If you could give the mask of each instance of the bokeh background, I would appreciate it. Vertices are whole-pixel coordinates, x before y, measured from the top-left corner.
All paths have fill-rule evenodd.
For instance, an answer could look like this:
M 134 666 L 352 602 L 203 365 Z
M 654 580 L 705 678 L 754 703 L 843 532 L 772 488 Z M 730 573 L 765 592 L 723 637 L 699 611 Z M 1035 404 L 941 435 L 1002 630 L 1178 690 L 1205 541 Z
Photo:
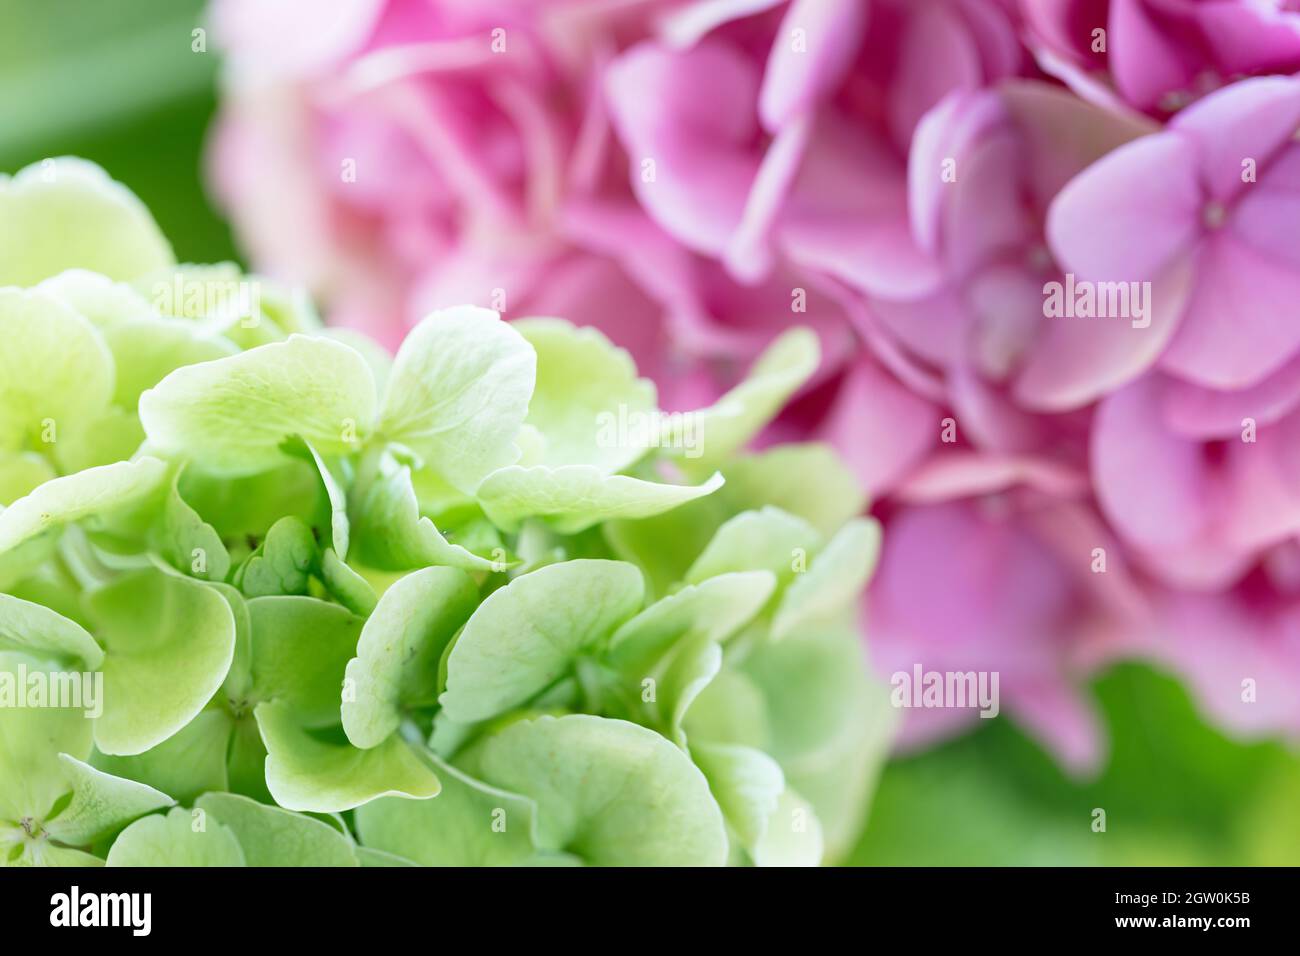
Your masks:
M 1092 686 L 1108 731 L 1110 751 L 1101 773 L 1088 782 L 1068 778 L 1051 757 L 1004 719 L 977 722 L 975 730 L 923 753 L 892 759 L 884 772 L 861 840 L 850 863 L 894 865 L 953 864 L 1175 864 L 1268 865 L 1300 863 L 1300 755 L 1278 742 L 1241 744 L 1208 725 L 1176 679 L 1145 666 L 1125 663 L 1102 673 Z M 204 187 L 204 139 L 216 105 L 217 53 L 191 53 L 191 31 L 203 16 L 200 0 L 137 0 L 108 4 L 69 0 L 0 0 L 0 171 L 8 173 L 46 157 L 73 153 L 98 162 L 146 201 L 183 261 L 244 260 Z M 1106 832 L 1093 832 L 1095 809 L 1106 811 Z

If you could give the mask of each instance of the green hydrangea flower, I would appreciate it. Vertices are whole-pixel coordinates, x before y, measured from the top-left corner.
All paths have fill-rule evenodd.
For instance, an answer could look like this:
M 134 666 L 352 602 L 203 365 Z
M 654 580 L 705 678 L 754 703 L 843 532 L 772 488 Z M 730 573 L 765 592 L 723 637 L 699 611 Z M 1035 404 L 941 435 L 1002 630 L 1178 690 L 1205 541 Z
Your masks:
M 305 301 L 233 266 L 180 266 L 142 203 L 92 164 L 61 158 L 0 180 L 0 654 L 0 865 L 811 865 L 836 859 L 853 842 L 893 725 L 884 690 L 869 678 L 855 626 L 855 603 L 874 566 L 880 537 L 851 478 L 830 450 L 816 444 L 741 451 L 817 367 L 816 338 L 799 329 L 777 340 L 743 383 L 707 410 L 666 417 L 628 355 L 597 333 L 554 318 L 505 323 L 493 312 L 465 306 L 433 313 L 414 328 L 393 358 L 371 343 L 324 329 Z

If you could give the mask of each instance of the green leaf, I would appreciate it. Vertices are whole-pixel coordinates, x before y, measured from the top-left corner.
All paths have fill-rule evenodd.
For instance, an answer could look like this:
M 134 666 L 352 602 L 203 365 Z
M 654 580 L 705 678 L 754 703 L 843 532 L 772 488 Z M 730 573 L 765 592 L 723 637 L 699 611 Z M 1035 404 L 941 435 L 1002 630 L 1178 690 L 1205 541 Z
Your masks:
M 264 805 L 245 797 L 228 793 L 208 793 L 197 799 L 195 806 L 232 831 L 239 843 L 249 867 L 355 867 L 359 864 L 351 841 L 334 827 L 319 820 L 276 807 Z
M 167 466 L 157 458 L 144 457 L 132 462 L 118 462 L 53 479 L 41 485 L 0 513 L 0 555 L 49 529 L 92 516 L 110 514 L 149 497 L 166 480 Z
M 561 534 L 574 534 L 601 522 L 618 518 L 641 518 L 667 511 L 713 492 L 723 485 L 722 475 L 716 473 L 700 485 L 693 486 L 656 483 L 622 475 L 605 475 L 598 468 L 588 465 L 570 465 L 556 468 L 511 466 L 501 469 L 486 477 L 476 494 L 487 516 L 503 530 L 515 531 L 525 518 L 540 517 Z
M 728 854 L 724 820 L 702 773 L 683 752 L 660 735 L 632 723 L 586 715 L 561 716 L 515 722 L 486 741 L 479 762 L 486 782 L 530 798 L 538 805 L 538 834 L 545 847 L 575 854 L 590 864 L 621 866 L 690 866 L 723 865 Z
M 631 564 L 599 560 L 577 560 L 544 567 L 519 577 L 490 595 L 473 614 L 450 652 L 447 663 L 447 687 L 440 703 L 451 720 L 464 723 L 487 719 L 524 703 L 571 672 L 579 656 L 597 653 L 615 630 L 640 609 L 644 594 L 641 573 Z
M 80 159 L 65 157 L 45 160 L 22 169 L 10 179 L 0 175 L 0 285 L 29 286 L 72 267 L 88 269 L 116 279 L 128 279 L 173 263 L 172 251 L 147 209 L 127 188 L 112 180 L 98 166 Z
M 58 756 L 64 767 L 64 782 L 71 792 L 71 800 L 56 813 L 46 818 L 43 825 L 50 838 L 70 846 L 90 845 L 109 836 L 138 817 L 175 803 L 171 798 L 151 787 L 102 772 L 64 753 Z
M 453 486 L 470 494 L 490 472 L 514 462 L 519 455 L 513 441 L 525 417 L 536 378 L 536 358 L 532 349 L 519 333 L 489 310 L 466 306 L 430 314 L 408 334 L 397 354 L 381 407 L 378 429 L 387 438 L 408 445 Z
M 0 340 L 6 344 L 0 352 L 0 451 L 31 449 L 52 450 L 59 440 L 105 409 L 114 391 L 114 368 L 112 356 L 101 335 L 90 323 L 59 300 L 39 292 L 0 287 Z M 0 249 L 4 244 L 4 223 L 0 218 Z M 0 181 L 0 209 L 3 205 L 3 185 Z
M 201 812 L 175 807 L 165 815 L 146 816 L 132 824 L 117 837 L 108 853 L 106 865 L 112 867 L 237 867 L 246 865 L 244 855 L 233 831 L 217 822 L 195 815 Z
M 687 414 L 695 417 L 692 424 L 698 435 L 696 443 L 686 442 L 683 433 L 665 435 L 664 448 L 677 456 L 683 467 L 701 474 L 723 463 L 753 438 L 785 405 L 789 399 L 816 371 L 821 356 L 816 334 L 804 327 L 789 329 L 774 341 L 757 360 L 745 379 L 707 408 Z
M 494 571 L 493 562 L 447 540 L 428 517 L 421 516 L 411 481 L 410 468 L 390 460 L 359 476 L 351 494 L 350 517 L 356 542 L 355 558 L 364 565 L 382 570 L 408 570 L 433 565 L 446 565 L 472 571 Z
M 707 779 L 711 790 L 731 828 L 738 838 L 741 846 L 752 855 L 762 841 L 785 788 L 784 775 L 775 760 L 755 748 L 733 745 L 693 742 L 690 749 L 692 757 Z
M 295 335 L 283 342 L 272 343 L 229 357 L 177 369 L 140 397 L 139 413 L 151 446 L 165 453 L 187 456 L 216 476 L 249 475 L 282 465 L 285 457 L 280 446 L 287 439 L 298 435 L 324 454 L 346 454 L 357 450 L 374 416 L 375 400 L 373 377 L 363 358 L 348 347 L 324 338 Z
M 360 840 L 366 846 L 397 854 L 424 866 L 488 866 L 521 865 L 535 854 L 533 835 L 536 808 L 530 800 L 487 785 L 434 758 L 443 787 L 436 799 L 416 801 L 388 797 L 357 807 L 355 819 Z
M 611 343 L 599 330 L 590 327 L 578 328 L 563 319 L 541 318 L 516 321 L 513 325 L 537 352 L 537 379 L 526 421 L 544 435 L 543 458 L 535 463 L 550 466 L 591 465 L 607 475 L 623 470 L 645 454 L 658 441 L 657 392 L 652 382 L 638 377 L 631 355 Z
M 431 567 L 406 575 L 386 591 L 363 627 L 356 649 L 357 656 L 348 663 L 346 673 L 347 690 L 342 703 L 342 723 L 349 740 L 359 748 L 375 747 L 398 728 L 405 708 L 415 705 L 427 706 L 435 703 L 439 664 L 445 647 L 478 606 L 478 589 L 467 574 L 454 568 Z
M 40 604 L 34 603 L 0 592 L 0 651 L 17 651 L 32 655 L 51 659 L 60 666 L 76 665 L 82 670 L 93 671 L 99 668 L 104 658 L 104 653 L 88 632 L 77 623 Z
M 100 750 L 109 754 L 138 754 L 166 740 L 193 719 L 222 684 L 232 661 L 235 644 L 235 622 L 229 605 L 221 595 L 203 584 L 154 569 L 123 576 L 87 596 L 88 608 L 106 652 L 103 665 L 105 709 L 95 726 L 95 741 Z
M 307 727 L 324 727 L 338 724 L 340 717 L 340 697 L 346 666 L 356 652 L 364 620 L 337 605 L 306 596 L 267 596 L 247 601 L 252 633 L 252 689 L 249 696 L 256 701 L 277 701 L 290 708 L 298 722 Z
M 855 519 L 846 524 L 813 559 L 805 571 L 796 575 L 782 596 L 772 623 L 771 634 L 773 639 L 779 640 L 802 626 L 824 619 L 853 605 L 861 595 L 878 559 L 881 535 L 879 523 L 872 519 Z
M 144 433 L 134 407 L 128 409 L 111 404 L 95 415 L 79 420 L 61 434 L 58 442 L 52 446 L 55 459 L 61 471 L 67 474 L 134 458 L 144 442 Z
M 318 812 L 340 812 L 357 807 L 380 796 L 396 795 L 423 800 L 438 795 L 440 782 L 428 763 L 398 735 L 392 735 L 377 747 L 365 750 L 313 736 L 298 723 L 287 704 L 264 703 L 257 706 L 255 714 L 268 754 L 266 765 L 266 782 L 276 802 L 287 809 Z

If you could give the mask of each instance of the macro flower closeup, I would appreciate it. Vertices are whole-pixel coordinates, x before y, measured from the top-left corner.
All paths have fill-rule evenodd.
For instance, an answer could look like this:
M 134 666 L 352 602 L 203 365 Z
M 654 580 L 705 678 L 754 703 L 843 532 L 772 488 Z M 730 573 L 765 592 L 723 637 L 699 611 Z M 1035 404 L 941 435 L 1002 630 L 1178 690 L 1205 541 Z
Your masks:
M 47 49 L 57 15 L 15 18 L 12 65 L 0 71 L 16 119 L 0 139 L 0 865 L 325 866 L 1296 865 L 1300 785 L 1300 6 L 1288 0 L 406 0 L 136 0 L 141 21 L 113 32 L 107 14 Z

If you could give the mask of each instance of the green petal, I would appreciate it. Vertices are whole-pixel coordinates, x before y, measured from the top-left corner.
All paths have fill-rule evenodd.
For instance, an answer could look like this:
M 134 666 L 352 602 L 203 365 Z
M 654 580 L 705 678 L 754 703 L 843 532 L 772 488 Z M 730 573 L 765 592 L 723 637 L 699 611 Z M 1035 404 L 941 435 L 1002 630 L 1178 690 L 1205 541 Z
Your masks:
M 88 607 L 106 651 L 103 665 L 105 708 L 95 727 L 95 741 L 100 750 L 109 754 L 138 754 L 160 743 L 187 725 L 220 687 L 232 661 L 235 644 L 235 622 L 229 605 L 220 594 L 200 583 L 163 571 L 149 570 L 124 576 L 88 595 Z
M 712 792 L 742 847 L 752 854 L 762 841 L 785 788 L 784 775 L 775 760 L 758 749 L 735 745 L 692 742 L 690 754 L 708 780 Z
M 346 497 L 339 478 L 330 468 L 320 454 L 310 443 L 303 442 L 320 477 L 330 509 L 330 544 L 340 559 L 346 559 L 349 548 L 350 527 L 348 518 Z
M 246 865 L 244 855 L 234 832 L 199 811 L 175 807 L 166 814 L 149 816 L 136 821 L 118 836 L 108 853 L 106 865 L 112 867 L 238 867 Z
M 698 439 L 693 445 L 682 440 L 683 436 L 666 435 L 665 448 L 679 457 L 683 466 L 701 474 L 723 463 L 761 431 L 785 405 L 789 399 L 816 371 L 820 356 L 820 350 L 816 334 L 805 328 L 794 328 L 781 335 L 764 351 L 743 381 L 720 398 L 711 407 L 687 414 L 696 416 Z
M 723 524 L 703 552 L 686 572 L 686 580 L 694 584 L 723 573 L 760 569 L 772 572 L 782 587 L 794 577 L 795 571 L 821 544 L 821 537 L 813 527 L 805 521 L 775 508 L 766 507 L 758 511 L 743 512 Z
M 683 720 L 696 699 L 719 672 L 722 664 L 722 653 L 718 644 L 706 635 L 693 635 L 673 647 L 651 672 L 655 685 L 654 700 L 642 705 L 637 720 L 657 730 L 681 747 L 686 748 L 687 738 L 682 728 Z
M 642 518 L 664 512 L 711 493 L 723 485 L 722 475 L 716 473 L 700 485 L 693 486 L 656 483 L 622 475 L 604 475 L 599 468 L 587 465 L 570 465 L 556 468 L 510 466 L 493 473 L 484 480 L 476 495 L 484 511 L 495 524 L 508 531 L 516 531 L 524 518 L 540 517 L 562 534 L 574 534 L 601 522 L 621 518 Z
M 822 864 L 825 850 L 823 829 L 814 807 L 788 787 L 781 795 L 766 823 L 762 838 L 752 850 L 752 856 L 756 865 L 763 867 L 812 867 Z
M 347 346 L 323 338 L 294 335 L 286 341 L 265 345 L 236 355 L 178 369 L 140 396 L 139 411 L 150 445 L 166 453 L 185 455 L 216 476 L 250 475 L 283 464 L 282 442 L 297 435 L 325 454 L 346 454 L 357 450 L 374 416 L 375 399 L 373 378 L 363 358 Z
M 66 754 L 59 754 L 65 769 L 65 781 L 71 792 L 71 801 L 56 814 L 44 820 L 44 828 L 52 839 L 73 846 L 89 845 L 107 837 L 136 818 L 175 803 L 169 796 L 153 788 L 130 780 L 112 776 Z
M 23 600 L 5 593 L 0 593 L 0 651 L 18 651 L 40 657 L 51 658 L 61 665 L 76 666 L 82 670 L 93 671 L 98 669 L 104 658 L 103 651 L 86 630 L 73 621 L 42 605 Z
M 377 605 L 378 599 L 372 586 L 364 576 L 340 559 L 332 548 L 327 548 L 321 555 L 321 573 L 322 583 L 334 599 L 354 613 L 363 616 L 369 615 Z
M 245 797 L 228 793 L 208 793 L 198 799 L 195 806 L 232 831 L 239 843 L 249 867 L 353 867 L 359 865 L 351 841 L 334 827 L 319 820 L 276 807 L 264 805 Z
M 181 474 L 179 489 L 184 499 L 226 540 L 263 539 L 276 521 L 289 516 L 297 517 L 309 525 L 319 512 L 322 495 L 319 477 L 310 463 L 296 458 L 286 458 L 282 466 L 259 474 L 238 478 L 216 477 L 189 464 Z
M 38 162 L 21 170 L 11 179 L 0 178 L 0 285 L 30 286 L 70 268 L 84 268 L 123 281 L 173 263 L 172 250 L 144 205 L 127 189 L 91 162 L 67 157 Z
M 761 646 L 742 663 L 745 672 L 763 692 L 767 706 L 770 738 L 762 748 L 780 762 L 789 785 L 812 804 L 823 829 L 828 858 L 836 859 L 850 848 L 863 821 L 864 807 L 893 738 L 898 713 L 889 703 L 887 689 L 869 673 L 860 639 L 851 627 L 799 631 L 782 641 Z
M 6 506 L 29 493 L 42 483 L 55 477 L 56 474 L 46 458 L 33 452 L 6 453 L 0 452 L 0 506 Z
M 523 864 L 533 856 L 536 807 L 528 799 L 488 786 L 439 761 L 435 761 L 443 787 L 436 799 L 420 801 L 384 797 L 356 809 L 355 816 L 359 837 L 366 846 L 393 853 L 425 866 L 498 866 Z
M 630 675 L 646 672 L 675 644 L 688 635 L 702 635 L 712 641 L 724 641 L 755 616 L 768 601 L 776 585 L 775 577 L 768 571 L 721 574 L 695 585 L 689 585 L 651 605 L 619 628 L 610 641 L 609 659 L 612 664 Z
M 150 540 L 152 548 L 174 568 L 201 580 L 221 582 L 225 580 L 230 570 L 229 554 L 219 534 L 182 497 L 178 488 L 179 472 L 166 487 L 165 498 L 160 518 L 151 529 Z
M 6 346 L 0 353 L 0 450 L 21 450 L 24 446 L 52 451 L 57 442 L 106 408 L 115 388 L 113 358 L 101 335 L 88 321 L 55 298 L 39 292 L 0 287 L 0 339 Z M 0 183 L 0 207 L 4 194 Z
M 428 517 L 421 516 L 408 467 L 390 462 L 359 478 L 351 493 L 350 517 L 356 542 L 355 557 L 361 564 L 381 570 L 407 570 L 433 565 L 444 565 L 475 571 L 494 570 L 493 562 L 447 540 Z
M 519 577 L 490 595 L 470 618 L 447 659 L 447 688 L 440 701 L 449 718 L 462 724 L 486 719 L 523 704 L 571 671 L 579 655 L 595 652 L 623 622 L 639 611 L 644 595 L 641 574 L 633 564 L 600 560 L 576 560 L 544 567 Z
M 489 310 L 467 306 L 431 313 L 410 332 L 397 353 L 383 400 L 378 429 L 388 438 L 409 446 L 454 487 L 471 493 L 488 473 L 514 462 L 519 455 L 513 441 L 525 417 L 536 378 L 536 358 L 532 348 L 514 329 Z
M 233 581 L 249 598 L 272 595 L 301 595 L 307 592 L 310 577 L 317 567 L 319 560 L 316 541 L 310 527 L 298 517 L 288 516 L 277 521 L 270 529 L 265 540 L 237 571 Z
M 104 339 L 113 356 L 117 372 L 116 386 L 113 399 L 119 405 L 134 410 L 141 394 L 159 383 L 166 375 L 181 367 L 222 358 L 236 354 L 237 348 L 225 338 L 204 335 L 189 322 L 152 316 L 123 319 L 103 330 Z
M 762 749 L 769 745 L 772 737 L 768 705 L 764 693 L 754 681 L 744 673 L 729 667 L 723 669 L 698 695 L 683 720 L 683 727 L 690 740 L 702 740 L 714 743 L 727 743 Z
M 879 523 L 872 519 L 855 519 L 846 524 L 809 563 L 806 570 L 796 575 L 782 597 L 773 620 L 771 636 L 779 640 L 807 623 L 825 619 L 851 605 L 860 597 L 878 559 L 881 535 Z
M 741 456 L 728 463 L 723 470 L 727 483 L 724 495 L 738 510 L 751 510 L 767 505 L 774 506 L 809 522 L 824 536 L 830 536 L 848 520 L 862 513 L 866 505 L 866 497 L 856 477 L 847 467 L 836 451 L 828 445 L 817 443 L 780 445 L 756 454 Z
M 92 722 L 82 708 L 28 707 L 0 706 L 0 821 L 18 821 L 24 817 L 43 818 L 61 795 L 67 792 L 64 767 L 57 756 L 61 753 L 85 755 L 91 747 Z M 48 674 L 57 673 L 50 663 L 19 653 L 0 651 L 0 680 L 13 681 L 13 689 L 21 693 L 26 689 L 17 684 L 24 667 L 29 676 L 38 671 Z
M 287 809 L 318 812 L 342 812 L 382 796 L 395 795 L 424 799 L 436 796 L 440 788 L 438 777 L 426 762 L 398 735 L 389 736 L 379 747 L 362 750 L 345 743 L 334 743 L 311 736 L 295 719 L 288 705 L 264 702 L 258 706 L 255 713 L 268 754 L 266 769 L 267 784 L 276 802 Z
M 634 361 L 626 351 L 613 345 L 599 330 L 590 327 L 578 328 L 563 319 L 543 318 L 518 321 L 512 324 L 537 351 L 537 380 L 526 420 L 544 436 L 543 458 L 535 463 L 550 466 L 591 465 L 607 475 L 623 470 L 657 443 L 656 389 L 649 380 L 638 378 Z
M 419 864 L 398 855 L 364 846 L 355 847 L 355 853 L 362 867 L 417 867 Z
M 386 591 L 363 627 L 356 649 L 358 655 L 348 663 L 342 711 L 342 724 L 351 743 L 361 748 L 375 747 L 399 727 L 405 707 L 434 704 L 440 659 L 446 645 L 478 606 L 478 590 L 470 576 L 454 568 L 431 567 L 406 575 Z
M 120 462 L 87 470 L 48 481 L 14 503 L 0 514 L 0 555 L 50 528 L 92 516 L 109 514 L 139 502 L 154 493 L 166 479 L 167 466 L 157 459 L 144 457 L 132 462 Z
M 142 446 L 145 436 L 134 407 L 128 408 L 110 405 L 98 413 L 77 422 L 74 427 L 65 431 L 54 446 L 54 457 L 62 471 L 66 474 L 133 458 Z
M 102 331 L 120 322 L 145 317 L 158 316 L 148 301 L 128 284 L 92 271 L 74 268 L 62 272 L 44 280 L 36 287 L 38 291 L 59 299 L 87 319 Z
M 585 715 L 517 721 L 486 741 L 480 760 L 484 779 L 500 788 L 532 798 L 538 806 L 538 833 L 545 847 L 575 854 L 591 864 L 621 866 L 686 866 L 723 865 L 727 856 L 727 840 L 722 815 L 701 772 L 682 751 L 660 735 L 632 723 Z
M 96 751 L 91 758 L 92 765 L 109 774 L 139 782 L 171 795 L 181 802 L 190 802 L 204 791 L 228 788 L 227 756 L 231 746 L 234 722 L 226 710 L 210 708 L 203 711 L 178 732 L 149 750 L 133 755 L 111 755 Z
M 252 627 L 252 663 L 253 687 L 250 696 L 255 701 L 273 700 L 284 703 L 304 726 L 318 727 L 338 724 L 340 717 L 340 695 L 347 662 L 355 655 L 364 620 L 340 606 L 306 596 L 268 596 L 247 601 Z

